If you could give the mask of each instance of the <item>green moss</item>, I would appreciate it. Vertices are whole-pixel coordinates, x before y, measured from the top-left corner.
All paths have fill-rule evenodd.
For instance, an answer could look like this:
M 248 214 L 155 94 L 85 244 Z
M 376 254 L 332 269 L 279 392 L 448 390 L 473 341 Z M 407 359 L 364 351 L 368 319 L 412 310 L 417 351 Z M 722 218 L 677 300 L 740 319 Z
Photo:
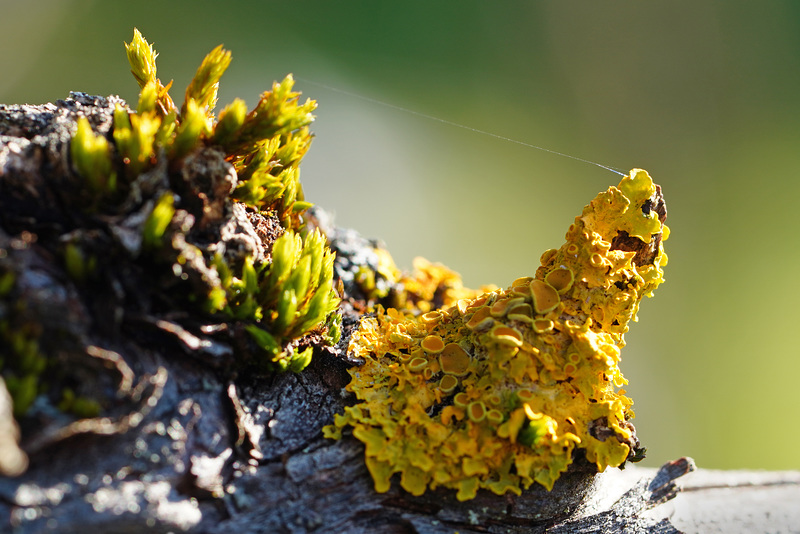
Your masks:
M 26 412 L 37 396 L 41 377 L 47 365 L 47 360 L 39 349 L 39 341 L 40 331 L 35 323 L 25 320 L 25 302 L 18 298 L 15 288 L 16 274 L 13 270 L 0 266 L 0 283 L 4 286 L 0 296 L 0 369 L 14 404 L 14 415 L 20 417 Z
M 16 277 L 15 273 L 10 270 L 4 271 L 0 270 L 0 298 L 4 297 L 10 293 L 13 288 Z
M 84 396 L 77 395 L 69 388 L 51 388 L 49 384 L 61 373 L 58 358 L 51 357 L 42 346 L 43 327 L 28 310 L 25 302 L 15 284 L 17 277 L 13 270 L 0 265 L 0 336 L 0 373 L 3 377 L 7 389 L 12 399 L 14 416 L 19 418 L 25 415 L 39 395 L 49 393 L 55 397 L 62 396 L 58 406 L 63 411 L 81 417 L 93 416 L 99 413 L 100 405 L 98 401 Z M 86 275 L 91 272 L 93 262 L 82 259 L 74 259 L 78 253 L 76 245 L 69 243 L 65 249 L 65 259 L 67 272 L 74 278 L 83 280 Z
M 71 155 L 73 163 L 80 174 L 85 177 L 91 190 L 98 192 L 113 191 L 116 186 L 116 176 L 112 166 L 112 158 L 108 141 L 101 135 L 95 135 L 86 117 L 80 117 L 77 122 L 77 129 L 71 144 Z
M 162 245 L 162 239 L 175 213 L 174 202 L 174 195 L 170 193 L 164 193 L 156 203 L 144 224 L 143 239 L 143 245 L 145 249 L 152 249 Z
M 281 348 L 290 340 L 299 338 L 325 322 L 337 309 L 339 300 L 332 286 L 334 256 L 326 246 L 324 238 L 317 231 L 307 234 L 305 239 L 289 229 L 273 244 L 272 263 L 258 270 L 248 258 L 244 263 L 239 277 L 233 276 L 228 266 L 216 258 L 218 270 L 222 272 L 221 281 L 226 292 L 225 312 L 235 319 L 256 321 L 259 326 L 251 325 L 246 329 L 267 357 L 266 365 L 271 368 L 299 370 L 310 362 L 310 353 L 287 352 Z M 338 328 L 330 341 L 334 344 L 338 339 Z
M 67 272 L 74 281 L 80 283 L 93 274 L 97 265 L 97 257 L 94 255 L 87 255 L 78 243 L 70 241 L 64 246 L 63 253 L 64 265 Z
M 312 121 L 316 103 L 310 100 L 300 102 L 298 93 L 293 91 L 294 80 L 289 76 L 262 95 L 256 107 L 247 114 L 245 102 L 237 99 L 222 111 L 218 120 L 214 115 L 220 78 L 231 62 L 231 54 L 219 45 L 206 56 L 187 89 L 179 113 L 156 74 L 156 52 L 136 30 L 132 42 L 126 46 L 132 71 L 142 90 L 137 113 L 115 111 L 114 140 L 129 179 L 154 166 L 161 154 L 166 154 L 171 169 L 183 158 L 207 146 L 220 147 L 237 174 L 238 182 L 230 197 L 259 213 L 278 218 L 285 231 L 273 244 L 271 263 L 249 256 L 232 264 L 219 252 L 202 258 L 218 275 L 205 280 L 209 286 L 205 298 L 193 299 L 202 310 L 247 323 L 246 330 L 264 357 L 259 360 L 269 369 L 300 371 L 310 362 L 311 351 L 298 349 L 292 342 L 319 328 L 333 344 L 338 340 L 337 297 L 333 287 L 333 256 L 320 233 L 305 233 L 302 215 L 312 205 L 305 201 L 299 178 L 299 164 L 310 146 L 311 135 L 307 127 Z M 157 201 L 144 226 L 143 249 L 157 256 L 169 256 L 170 222 L 181 207 L 172 193 L 166 193 Z M 177 261 L 187 261 L 185 252 Z
M 201 108 L 210 112 L 215 108 L 217 101 L 217 96 L 220 79 L 231 62 L 231 53 L 223 48 L 219 45 L 207 55 L 201 64 L 186 91 L 185 98 L 186 103 L 193 101 Z M 181 114 L 185 113 L 185 109 L 183 109 Z
M 86 328 L 119 332 L 114 318 L 95 316 L 104 305 L 123 311 L 133 301 L 148 308 L 135 313 L 156 316 L 167 313 L 191 318 L 191 325 L 220 324 L 234 350 L 234 367 L 256 366 L 263 371 L 300 371 L 310 363 L 315 345 L 339 341 L 338 297 L 333 287 L 333 256 L 323 236 L 305 228 L 304 213 L 309 209 L 299 177 L 299 164 L 311 145 L 314 100 L 301 100 L 291 75 L 273 85 L 249 112 L 244 101 L 236 99 L 215 116 L 220 79 L 231 62 L 231 53 L 219 45 L 205 57 L 187 88 L 180 107 L 170 97 L 171 83 L 163 85 L 157 75 L 156 51 L 136 29 L 125 47 L 131 70 L 141 90 L 135 112 L 117 100 L 111 121 L 96 121 L 91 114 L 79 117 L 68 147 L 72 172 L 63 188 L 60 176 L 44 176 L 45 186 L 58 190 L 58 205 L 49 207 L 40 195 L 20 204 L 27 212 L 19 216 L 47 258 L 55 258 L 66 275 L 57 279 L 86 311 Z M 49 318 L 23 318 L 27 294 L 15 290 L 16 272 L 0 266 L 0 371 L 15 402 L 15 413 L 21 417 L 43 392 L 56 407 L 82 417 L 97 415 L 106 401 L 86 398 L 79 387 L 80 377 L 38 341 L 54 339 L 65 327 Z M 57 218 L 60 234 L 36 236 L 38 217 Z M 87 357 L 83 346 L 96 332 L 75 335 L 71 363 Z M 243 230 L 248 217 L 270 230 L 255 237 L 255 226 Z M 145 298 L 125 293 L 139 287 Z

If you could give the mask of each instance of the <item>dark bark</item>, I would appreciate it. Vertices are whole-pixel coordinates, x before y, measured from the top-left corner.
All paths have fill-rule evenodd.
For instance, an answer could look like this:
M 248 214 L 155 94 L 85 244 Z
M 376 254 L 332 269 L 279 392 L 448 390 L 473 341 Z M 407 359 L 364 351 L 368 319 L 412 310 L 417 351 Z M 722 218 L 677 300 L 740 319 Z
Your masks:
M 735 502 L 754 502 L 754 496 L 782 492 L 749 512 L 754 525 L 766 531 L 767 520 L 756 513 L 787 509 L 800 490 L 800 477 L 791 474 L 759 477 L 750 473 L 732 474 L 729 480 L 717 483 L 720 474 L 698 472 L 689 492 L 676 501 L 676 521 L 670 522 L 668 502 L 680 491 L 675 480 L 695 468 L 689 458 L 674 461 L 657 470 L 632 467 L 598 474 L 578 460 L 549 493 L 537 485 L 518 497 L 480 492 L 474 500 L 458 502 L 453 491 L 439 489 L 414 498 L 394 484 L 389 493 L 377 494 L 364 464 L 363 444 L 347 436 L 339 442 L 322 438 L 321 429 L 351 400 L 342 395 L 351 364 L 345 353 L 347 333 L 357 322 L 357 299 L 344 303 L 343 339 L 336 348 L 324 348 L 313 336 L 305 341 L 316 348 L 311 365 L 300 374 L 261 373 L 232 365 L 233 354 L 243 349 L 236 331 L 219 334 L 195 318 L 170 310 L 146 264 L 128 261 L 137 249 L 136 238 L 148 206 L 131 204 L 113 218 L 86 217 L 71 211 L 70 205 L 82 194 L 69 160 L 68 144 L 77 115 L 87 115 L 97 131 L 109 133 L 115 100 L 76 94 L 68 100 L 45 106 L 0 106 L 0 268 L 15 275 L 14 303 L 24 302 L 24 308 L 14 308 L 6 298 L 0 318 L 16 326 L 35 325 L 42 351 L 67 371 L 74 390 L 100 393 L 104 401 L 102 416 L 81 418 L 58 410 L 55 401 L 42 394 L 21 421 L 22 439 L 18 448 L 6 386 L 0 381 L 0 469 L 9 475 L 24 468 L 20 461 L 22 451 L 29 456 L 29 468 L 18 476 L 0 477 L 0 529 L 18 532 L 166 532 L 182 530 L 207 533 L 336 532 L 414 532 L 418 533 L 537 532 L 677 532 L 675 524 L 691 530 L 713 508 L 720 526 L 738 515 L 719 506 L 721 491 L 731 491 Z M 216 238 L 229 247 L 258 247 L 263 257 L 270 253 L 263 240 L 275 239 L 273 221 L 246 214 L 242 208 L 217 206 L 213 212 L 227 217 Z M 67 276 L 57 252 L 65 239 L 78 239 L 90 249 L 110 254 L 116 269 L 101 270 L 96 287 L 87 287 Z M 353 265 L 370 263 L 370 243 L 351 232 L 327 228 L 339 254 L 337 272 L 347 295 L 357 291 L 348 275 Z M 155 169 L 136 187 L 156 189 L 162 186 L 164 169 Z M 195 162 L 202 171 L 220 163 L 212 150 Z M 316 224 L 324 225 L 322 212 L 316 212 Z M 215 199 L 213 190 L 202 198 Z M 627 249 L 623 239 L 615 247 Z

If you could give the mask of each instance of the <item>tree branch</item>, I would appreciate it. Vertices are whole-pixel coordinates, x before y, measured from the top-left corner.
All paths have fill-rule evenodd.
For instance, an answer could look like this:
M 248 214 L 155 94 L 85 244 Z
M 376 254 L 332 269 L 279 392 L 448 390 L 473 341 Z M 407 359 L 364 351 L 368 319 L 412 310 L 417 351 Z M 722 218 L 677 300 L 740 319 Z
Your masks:
M 115 103 L 124 107 L 122 100 L 74 93 L 67 100 L 41 106 L 0 106 L 0 322 L 7 350 L 14 342 L 24 348 L 11 356 L 41 362 L 64 382 L 55 393 L 36 383 L 35 396 L 26 415 L 13 415 L 7 384 L 0 382 L 0 501 L 0 518 L 13 532 L 153 532 L 186 531 L 212 533 L 321 532 L 471 533 L 486 532 L 553 533 L 616 532 L 668 532 L 708 525 L 697 519 L 713 512 L 717 526 L 747 516 L 755 531 L 767 524 L 767 510 L 779 510 L 794 521 L 800 476 L 699 472 L 675 504 L 678 513 L 670 523 L 668 502 L 680 492 L 676 480 L 695 468 L 691 459 L 679 459 L 656 470 L 633 467 L 596 474 L 589 463 L 576 461 L 549 492 L 537 484 L 520 495 L 499 496 L 481 489 L 475 499 L 460 503 L 452 490 L 439 488 L 415 498 L 394 484 L 387 493 L 377 493 L 364 463 L 364 445 L 350 436 L 337 441 L 322 438 L 321 429 L 352 400 L 342 395 L 352 362 L 344 350 L 361 313 L 355 297 L 343 302 L 342 340 L 333 349 L 313 334 L 302 341 L 315 350 L 311 364 L 301 373 L 245 372 L 232 361 L 235 352 L 249 349 L 244 331 L 207 322 L 170 306 L 174 298 L 160 285 L 175 281 L 150 277 L 154 260 L 141 257 L 139 235 L 152 205 L 145 201 L 177 173 L 157 164 L 131 185 L 130 197 L 114 215 L 78 211 L 84 191 L 77 182 L 68 151 L 78 117 L 86 116 L 98 134 L 110 137 Z M 192 173 L 209 177 L 210 188 L 185 191 L 212 206 L 202 238 L 233 248 L 254 247 L 265 257 L 278 234 L 268 221 L 216 196 L 228 170 L 212 149 L 194 154 Z M 373 246 L 352 232 L 328 228 L 340 253 L 337 269 Z M 101 413 L 79 414 L 79 399 L 91 394 L 100 399 Z M 69 260 L 69 243 L 82 243 L 85 256 Z M 345 294 L 354 297 L 359 289 L 339 274 Z M 187 269 L 189 282 L 202 286 L 199 273 Z M 315 212 L 316 224 L 323 225 L 324 212 Z M 23 438 L 16 442 L 18 420 Z

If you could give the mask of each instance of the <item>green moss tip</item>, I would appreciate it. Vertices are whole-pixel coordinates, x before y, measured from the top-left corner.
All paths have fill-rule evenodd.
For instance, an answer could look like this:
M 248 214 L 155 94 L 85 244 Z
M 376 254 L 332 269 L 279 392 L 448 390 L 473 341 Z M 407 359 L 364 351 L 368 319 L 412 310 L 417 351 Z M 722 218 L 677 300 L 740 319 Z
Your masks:
M 80 117 L 77 122 L 76 132 L 70 144 L 70 153 L 73 164 L 78 173 L 85 178 L 90 189 L 95 192 L 113 192 L 116 187 L 116 177 L 112 164 L 111 148 L 107 139 L 102 135 L 94 133 L 88 119 Z

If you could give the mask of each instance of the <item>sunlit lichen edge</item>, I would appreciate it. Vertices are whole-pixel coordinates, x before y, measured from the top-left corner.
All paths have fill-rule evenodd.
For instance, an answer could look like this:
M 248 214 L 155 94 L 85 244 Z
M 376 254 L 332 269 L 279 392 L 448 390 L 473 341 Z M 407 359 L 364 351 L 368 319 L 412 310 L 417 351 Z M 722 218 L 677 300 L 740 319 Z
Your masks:
M 630 320 L 635 322 L 640 301 L 664 281 L 662 267 L 668 262 L 661 243 L 669 236 L 660 190 L 645 171 L 636 168 L 615 187 L 599 194 L 572 223 L 561 248 L 545 251 L 535 276 L 516 279 L 509 287 L 446 303 L 443 308 L 420 314 L 378 307 L 374 316 L 364 317 L 350 341 L 348 352 L 366 363 L 350 370 L 351 381 L 346 388 L 359 400 L 323 430 L 326 437 L 339 439 L 346 428 L 365 445 L 365 461 L 378 492 L 388 492 L 393 474 L 400 474 L 400 485 L 414 496 L 438 487 L 457 489 L 458 500 L 472 499 L 482 487 L 498 494 L 521 492 L 536 481 L 549 490 L 572 462 L 578 448 L 599 471 L 635 458 L 639 443 L 628 420 L 633 419 L 632 402 L 620 387 L 627 383 L 618 366 Z

